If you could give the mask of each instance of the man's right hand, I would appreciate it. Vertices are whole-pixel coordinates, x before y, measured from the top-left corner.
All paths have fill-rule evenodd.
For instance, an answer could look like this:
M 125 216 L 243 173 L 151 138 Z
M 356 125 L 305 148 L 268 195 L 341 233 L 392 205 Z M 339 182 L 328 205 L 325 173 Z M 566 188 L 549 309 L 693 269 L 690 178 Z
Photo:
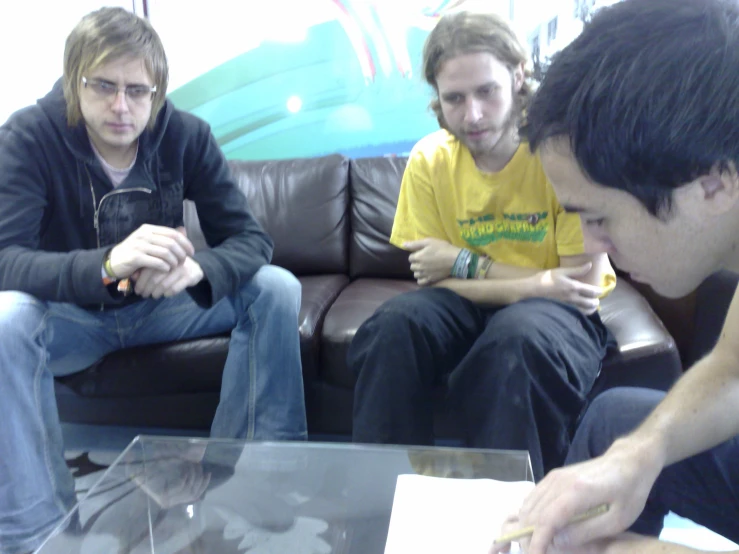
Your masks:
M 535 531 L 530 540 L 523 543 L 526 554 L 545 554 L 549 551 L 571 551 L 600 539 L 615 536 L 629 527 L 637 518 L 643 509 L 652 486 L 663 466 L 660 456 L 640 438 L 630 437 L 616 441 L 604 455 L 586 462 L 551 471 L 536 487 L 527 498 L 517 516 L 517 520 L 521 527 L 533 526 Z M 602 504 L 609 504 L 608 512 L 576 524 L 568 525 L 569 520 L 579 514 Z M 490 552 L 506 552 L 505 545 L 496 545 Z
M 194 248 L 190 240 L 180 230 L 167 227 L 144 224 L 113 248 L 110 255 L 110 262 L 113 272 L 118 279 L 123 279 L 129 277 L 137 270 L 147 268 L 163 272 L 167 272 L 184 262 L 187 257 L 194 255 Z
M 588 316 L 593 313 L 599 308 L 599 297 L 603 294 L 604 288 L 581 282 L 577 278 L 586 276 L 592 267 L 592 263 L 588 263 L 578 267 L 561 267 L 540 272 L 529 278 L 531 296 L 550 298 L 572 305 Z

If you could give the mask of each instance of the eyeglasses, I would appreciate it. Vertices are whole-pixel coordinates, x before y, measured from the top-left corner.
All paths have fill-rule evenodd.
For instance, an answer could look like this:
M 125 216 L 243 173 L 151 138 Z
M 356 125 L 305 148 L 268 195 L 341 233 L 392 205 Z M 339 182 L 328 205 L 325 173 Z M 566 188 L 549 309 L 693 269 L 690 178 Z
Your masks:
M 123 87 L 119 87 L 115 84 L 108 81 L 97 79 L 88 79 L 83 76 L 82 79 L 85 88 L 89 88 L 101 98 L 112 99 L 116 97 L 119 91 L 123 92 L 127 98 L 132 101 L 140 103 L 151 99 L 157 88 L 156 86 L 136 85 L 128 85 Z

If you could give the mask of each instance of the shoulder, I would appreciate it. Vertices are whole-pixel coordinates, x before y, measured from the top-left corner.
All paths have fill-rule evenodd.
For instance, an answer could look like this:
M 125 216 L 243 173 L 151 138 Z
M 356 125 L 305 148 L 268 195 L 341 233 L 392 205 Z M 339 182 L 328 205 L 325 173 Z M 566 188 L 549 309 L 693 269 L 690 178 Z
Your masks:
M 544 172 L 540 156 L 538 152 L 531 152 L 528 142 L 523 141 L 520 144 L 512 161 L 523 167 L 527 167 L 536 171 L 544 176 Z
M 554 192 L 551 184 L 544 170 L 539 153 L 537 152 L 532 153 L 527 142 L 522 142 L 519 147 L 509 165 L 512 174 L 518 175 L 519 179 L 538 189 L 544 189 L 548 196 L 554 196 Z
M 167 128 L 166 135 L 172 140 L 178 140 L 187 143 L 201 143 L 208 140 L 211 135 L 211 129 L 209 124 L 198 116 L 185 111 L 173 108 L 167 124 Z
M 39 159 L 37 151 L 51 145 L 63 143 L 62 138 L 43 110 L 37 104 L 22 109 L 12 114 L 6 122 L 0 126 L 0 154 L 3 158 L 3 163 L 7 160 L 6 156 L 21 156 L 28 159 Z
M 409 155 L 409 164 L 432 167 L 451 163 L 459 151 L 460 146 L 459 142 L 455 137 L 445 130 L 441 129 L 422 138 L 415 144 Z
M 42 108 L 37 105 L 32 105 L 14 112 L 0 128 L 0 132 L 12 134 L 16 136 L 24 136 L 29 137 L 34 135 L 47 133 L 50 125 L 49 119 Z

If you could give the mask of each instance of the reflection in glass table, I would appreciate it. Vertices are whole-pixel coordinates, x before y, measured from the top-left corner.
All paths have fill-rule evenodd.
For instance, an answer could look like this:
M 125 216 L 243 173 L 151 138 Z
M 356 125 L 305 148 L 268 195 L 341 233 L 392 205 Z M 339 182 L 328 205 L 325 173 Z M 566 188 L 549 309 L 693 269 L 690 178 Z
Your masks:
M 155 553 L 160 554 L 239 553 L 266 554 L 383 554 L 398 474 L 417 474 L 453 478 L 488 478 L 503 481 L 533 481 L 527 452 L 425 447 L 371 446 L 338 443 L 256 442 L 229 440 L 169 438 L 137 436 L 39 550 L 41 554 Z

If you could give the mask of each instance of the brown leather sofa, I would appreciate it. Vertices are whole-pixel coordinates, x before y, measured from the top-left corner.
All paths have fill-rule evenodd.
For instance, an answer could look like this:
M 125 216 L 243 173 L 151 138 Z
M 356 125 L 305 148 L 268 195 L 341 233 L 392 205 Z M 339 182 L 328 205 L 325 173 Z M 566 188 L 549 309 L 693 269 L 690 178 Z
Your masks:
M 231 162 L 233 171 L 254 212 L 276 242 L 273 263 L 288 269 L 298 276 L 303 286 L 303 302 L 300 317 L 301 346 L 310 432 L 314 435 L 350 434 L 354 377 L 346 367 L 346 350 L 358 326 L 385 300 L 416 287 L 410 273 L 406 253 L 388 244 L 405 157 L 353 159 L 334 155 L 320 158 L 256 162 Z M 213 337 L 116 352 L 83 372 L 57 380 L 57 399 L 62 421 L 71 422 L 199 429 L 208 429 L 217 401 L 229 337 Z M 666 389 L 683 370 L 676 343 L 644 297 L 623 277 L 614 291 L 602 304 L 601 315 L 617 339 L 619 351 L 605 360 L 594 393 L 607 387 L 630 384 Z M 193 205 L 187 205 L 184 212 L 189 235 L 200 249 L 205 247 Z M 455 433 L 442 413 L 438 419 L 439 435 Z

